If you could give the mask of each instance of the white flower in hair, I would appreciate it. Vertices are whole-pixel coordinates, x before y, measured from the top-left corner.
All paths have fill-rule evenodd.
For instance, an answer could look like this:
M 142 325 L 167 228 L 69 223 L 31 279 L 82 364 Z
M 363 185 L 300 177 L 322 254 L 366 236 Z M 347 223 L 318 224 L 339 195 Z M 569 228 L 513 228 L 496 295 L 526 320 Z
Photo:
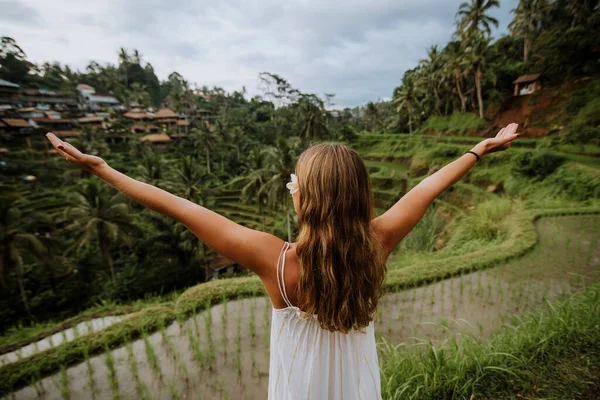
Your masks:
M 291 195 L 292 194 L 296 193 L 299 189 L 298 180 L 297 182 L 297 177 L 295 174 L 291 174 L 291 182 L 287 183 L 286 186 L 290 191 Z

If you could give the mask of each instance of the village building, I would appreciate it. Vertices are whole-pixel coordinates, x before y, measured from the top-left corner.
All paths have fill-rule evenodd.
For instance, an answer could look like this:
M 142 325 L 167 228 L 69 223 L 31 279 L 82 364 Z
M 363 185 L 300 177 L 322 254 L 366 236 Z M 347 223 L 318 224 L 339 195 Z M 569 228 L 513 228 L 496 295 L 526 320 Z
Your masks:
M 142 143 L 147 141 L 151 143 L 158 149 L 166 149 L 171 139 L 166 133 L 155 133 L 151 134 L 147 134 L 139 139 Z
M 52 131 L 52 132 L 60 130 L 67 131 L 73 130 L 76 125 L 75 121 L 70 119 L 56 118 L 52 118 L 44 117 L 42 118 L 33 118 L 29 119 L 29 123 L 36 129 L 42 129 L 46 131 Z
M 19 104 L 25 107 L 35 107 L 39 110 L 45 111 L 52 110 L 73 110 L 77 109 L 77 99 L 74 94 L 57 92 L 43 89 L 21 89 L 19 93 Z
M 212 277 L 206 279 L 214 280 L 222 277 L 234 275 L 237 272 L 243 271 L 243 269 L 240 265 L 229 259 L 225 257 L 218 255 L 217 257 L 212 259 L 208 262 L 208 266 L 211 271 L 212 269 Z
M 532 94 L 541 90 L 542 86 L 540 78 L 542 73 L 538 73 L 536 74 L 531 74 L 523 75 L 518 78 L 513 82 L 514 86 L 514 96 L 520 96 Z
M 0 79 L 0 105 L 9 105 L 18 104 L 19 85 L 5 80 Z
M 103 127 L 104 118 L 100 116 L 88 116 L 86 117 L 82 117 L 77 120 L 78 124 L 83 125 L 89 125 L 94 127 L 101 128 Z
M 160 125 L 164 128 L 171 129 L 175 127 L 179 119 L 179 115 L 170 109 L 166 108 L 160 108 L 154 115 L 154 122 Z
M 138 109 L 132 109 L 124 114 L 123 117 L 127 119 L 142 121 L 147 120 L 152 120 L 153 118 L 154 117 L 145 111 Z
M 0 127 L 4 132 L 11 134 L 28 134 L 32 132 L 34 128 L 28 121 L 24 119 L 14 118 L 1 118 L 0 122 L 2 122 L 4 126 Z
M 95 92 L 95 88 L 86 84 L 78 84 L 76 88 L 79 94 L 80 104 L 80 108 L 92 110 L 100 110 L 108 108 L 116 109 L 120 109 L 122 108 L 118 100 L 112 94 L 100 94 Z
M 190 124 L 191 123 L 187 120 L 183 119 L 182 120 L 178 120 L 176 124 L 177 126 L 177 133 L 179 134 L 183 134 L 187 135 Z

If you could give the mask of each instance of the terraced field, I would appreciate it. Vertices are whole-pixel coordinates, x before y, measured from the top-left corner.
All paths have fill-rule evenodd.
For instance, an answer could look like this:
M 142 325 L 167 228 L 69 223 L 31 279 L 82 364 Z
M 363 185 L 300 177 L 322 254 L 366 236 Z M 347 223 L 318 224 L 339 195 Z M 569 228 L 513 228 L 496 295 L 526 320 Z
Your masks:
M 268 380 L 268 350 L 271 307 L 268 299 L 261 297 L 228 302 L 211 307 L 210 312 L 201 312 L 189 319 L 166 324 L 153 333 L 144 333 L 142 338 L 123 346 L 89 358 L 84 362 L 67 368 L 32 385 L 14 392 L 10 397 L 19 399 L 98 398 L 146 398 L 150 399 L 199 398 L 260 399 L 265 397 Z M 376 331 L 379 337 L 395 343 L 427 339 L 438 340 L 457 334 L 486 337 L 510 324 L 514 316 L 567 295 L 598 279 L 600 272 L 600 216 L 567 216 L 543 218 L 536 223 L 539 244 L 524 256 L 498 265 L 494 268 L 465 274 L 425 286 L 389 294 L 383 297 L 376 324 Z
M 176 301 L 152 306 L 136 312 L 94 332 L 77 328 L 41 341 L 0 357 L 0 394 L 12 399 L 109 399 L 176 399 L 181 398 L 264 399 L 267 391 L 271 306 L 255 276 L 210 282 L 191 288 Z M 435 252 L 411 254 L 396 251 L 388 263 L 387 293 L 382 299 L 375 323 L 375 331 L 381 343 L 417 343 L 424 340 L 437 342 L 452 338 L 471 337 L 483 340 L 513 325 L 518 316 L 568 296 L 599 279 L 600 273 L 600 208 L 591 200 L 586 202 L 560 203 L 563 207 L 545 208 L 537 203 L 519 203 L 504 222 L 508 230 L 486 246 L 452 248 L 444 245 Z M 395 137 L 363 137 L 357 145 L 365 156 L 374 185 L 377 213 L 381 213 L 398 198 L 405 182 L 409 189 L 427 173 L 410 158 L 416 146 L 422 149 L 430 142 L 413 137 L 402 141 Z M 435 201 L 439 211 L 449 222 L 469 217 L 479 204 L 502 197 L 487 190 L 487 185 L 474 180 L 459 182 Z M 226 189 L 217 197 L 215 210 L 246 226 L 273 231 L 284 222 L 282 214 L 266 208 L 261 217 L 257 205 L 239 202 L 240 190 Z M 585 158 L 586 164 L 570 158 L 574 168 L 587 168 L 591 177 L 598 172 L 596 163 Z

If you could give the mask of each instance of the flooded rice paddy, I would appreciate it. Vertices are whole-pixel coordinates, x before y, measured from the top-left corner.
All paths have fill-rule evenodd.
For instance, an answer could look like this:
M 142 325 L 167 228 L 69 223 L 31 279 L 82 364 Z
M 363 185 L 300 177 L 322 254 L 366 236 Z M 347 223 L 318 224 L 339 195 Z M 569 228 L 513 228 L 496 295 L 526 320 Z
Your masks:
M 266 399 L 268 381 L 271 304 L 266 298 L 252 298 L 216 305 L 208 312 L 202 312 L 182 323 L 176 322 L 125 346 L 90 358 L 79 364 L 62 370 L 8 396 L 14 399 Z M 382 298 L 376 322 L 376 335 L 393 343 L 422 339 L 441 340 L 451 335 L 464 334 L 485 338 L 513 322 L 513 316 L 532 310 L 547 301 L 552 302 L 575 291 L 598 279 L 600 255 L 600 215 L 546 217 L 536 222 L 539 242 L 534 249 L 521 258 L 508 261 L 493 268 L 456 277 L 422 287 L 386 295 Z

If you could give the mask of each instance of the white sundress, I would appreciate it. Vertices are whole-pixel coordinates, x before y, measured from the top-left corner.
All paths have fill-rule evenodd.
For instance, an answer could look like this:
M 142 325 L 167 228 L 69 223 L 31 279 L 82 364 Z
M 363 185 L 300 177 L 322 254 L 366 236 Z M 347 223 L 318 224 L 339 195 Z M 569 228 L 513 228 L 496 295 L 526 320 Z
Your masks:
M 284 280 L 285 254 L 291 245 L 285 241 L 277 263 L 277 276 L 280 292 L 288 307 L 281 309 L 273 309 L 272 314 L 270 350 L 270 362 L 268 400 L 285 400 L 308 399 L 347 400 L 360 399 L 364 400 L 381 399 L 380 375 L 373 322 L 369 324 L 364 333 L 354 331 L 349 333 L 331 332 L 321 328 L 315 316 L 301 318 L 304 312 L 290 303 L 285 289 Z M 281 273 L 279 273 L 279 265 L 281 260 Z

